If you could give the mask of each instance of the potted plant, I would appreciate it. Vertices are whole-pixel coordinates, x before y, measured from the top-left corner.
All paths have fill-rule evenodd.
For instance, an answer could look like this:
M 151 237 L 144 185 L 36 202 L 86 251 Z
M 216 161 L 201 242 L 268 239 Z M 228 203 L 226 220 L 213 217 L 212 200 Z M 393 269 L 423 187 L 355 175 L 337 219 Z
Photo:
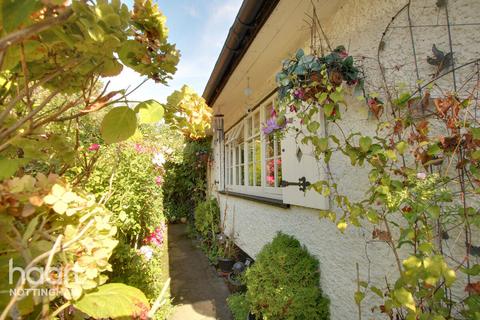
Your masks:
M 228 237 L 223 234 L 221 234 L 217 237 L 219 245 L 218 252 L 218 266 L 221 271 L 225 273 L 229 273 L 232 272 L 232 269 L 235 262 L 236 254 L 236 248 L 234 242 L 234 236 Z

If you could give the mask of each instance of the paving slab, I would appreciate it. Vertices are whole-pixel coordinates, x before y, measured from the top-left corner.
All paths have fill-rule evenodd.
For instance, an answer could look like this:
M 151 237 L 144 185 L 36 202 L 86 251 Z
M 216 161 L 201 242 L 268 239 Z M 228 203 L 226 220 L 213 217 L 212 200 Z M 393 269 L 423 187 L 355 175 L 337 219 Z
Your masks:
M 232 316 L 226 303 L 226 299 L 229 295 L 229 291 L 223 279 L 219 277 L 214 269 L 209 263 L 208 259 L 203 253 L 187 235 L 187 228 L 185 224 L 173 224 L 168 227 L 169 259 L 169 269 L 171 280 L 171 295 L 173 299 L 174 310 L 168 320 L 205 320 L 209 319 L 228 320 L 232 320 Z

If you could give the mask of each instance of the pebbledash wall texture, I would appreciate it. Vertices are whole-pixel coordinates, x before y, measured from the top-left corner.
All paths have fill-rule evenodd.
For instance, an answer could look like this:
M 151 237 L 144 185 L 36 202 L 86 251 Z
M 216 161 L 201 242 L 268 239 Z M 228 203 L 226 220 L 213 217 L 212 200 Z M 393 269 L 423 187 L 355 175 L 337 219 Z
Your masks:
M 360 278 L 384 286 L 385 277 L 397 272 L 393 255 L 386 243 L 372 240 L 372 229 L 349 227 L 342 235 L 329 220 L 320 219 L 318 210 L 295 206 L 285 209 L 218 193 L 217 184 L 209 183 L 212 195 L 218 198 L 227 233 L 233 232 L 236 237 L 236 243 L 253 258 L 262 247 L 272 239 L 278 230 L 297 237 L 320 261 L 321 287 L 330 300 L 331 318 L 335 320 L 358 319 L 358 310 L 353 298 L 357 286 L 356 263 L 360 264 Z M 380 87 L 377 59 L 377 48 L 387 25 L 396 17 L 384 37 L 380 58 L 388 71 L 387 78 L 389 85 L 401 82 L 412 88 L 416 87 L 415 59 L 418 67 L 420 79 L 431 79 L 432 67 L 427 64 L 426 59 L 431 53 L 433 44 L 445 51 L 449 52 L 449 35 L 445 8 L 437 5 L 443 1 L 431 0 L 412 0 L 410 18 L 413 29 L 409 27 L 408 14 L 406 10 L 398 14 L 407 1 L 389 0 L 346 0 L 333 14 L 321 21 L 332 46 L 345 45 L 349 51 L 364 68 L 370 88 Z M 459 65 L 480 57 L 480 35 L 478 23 L 480 23 L 480 0 L 456 0 L 447 2 L 455 64 Z M 334 154 L 329 168 L 341 192 L 356 200 L 361 199 L 365 192 L 368 183 L 367 170 L 353 169 L 345 155 Z M 375 132 L 378 121 L 368 113 L 368 109 L 352 97 L 348 104 L 348 110 L 342 112 L 343 118 L 340 125 L 351 132 L 360 131 L 366 134 Z M 364 319 L 383 319 L 385 315 L 369 310 L 378 301 L 370 294 L 362 304 Z M 461 70 L 455 74 L 459 83 L 468 74 L 468 70 Z M 304 27 L 304 42 L 307 49 L 309 41 L 309 31 Z M 305 25 L 304 21 L 284 21 L 293 26 Z M 212 183 L 216 178 L 214 165 L 209 177 Z M 338 133 L 331 124 L 328 129 L 330 133 Z M 292 43 L 291 54 L 298 48 Z M 453 82 L 451 76 L 444 81 Z M 272 85 L 269 78 L 265 86 Z M 259 92 L 265 88 L 252 88 Z M 279 70 L 271 70 L 272 76 Z M 414 46 L 416 56 L 412 55 Z M 277 61 L 280 70 L 281 61 Z

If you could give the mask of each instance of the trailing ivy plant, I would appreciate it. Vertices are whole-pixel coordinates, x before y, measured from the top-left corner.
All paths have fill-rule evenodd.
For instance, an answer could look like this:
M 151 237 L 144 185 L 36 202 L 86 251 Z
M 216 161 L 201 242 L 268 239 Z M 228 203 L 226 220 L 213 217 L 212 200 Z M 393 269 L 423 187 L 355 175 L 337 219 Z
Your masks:
M 354 83 L 358 74 L 350 59 L 337 51 L 325 57 L 306 56 L 300 50 L 295 58 L 283 64 L 283 71 L 278 75 L 279 101 L 274 114 L 275 122 L 267 123 L 266 129 L 282 134 L 294 129 L 298 143 L 312 145 L 317 160 L 329 164 L 333 153 L 345 155 L 353 167 L 366 167 L 369 171 L 369 187 L 362 201 L 353 201 L 339 192 L 334 177 L 330 174 L 327 180 L 313 182 L 309 188 L 330 197 L 335 207 L 320 212 L 322 217 L 330 219 L 342 233 L 350 226 L 371 228 L 373 240 L 384 242 L 392 250 L 397 272 L 396 276 L 385 279 L 385 284 L 381 286 L 359 280 L 355 299 L 361 313 L 361 305 L 366 294 L 377 295 L 382 302 L 372 310 L 392 319 L 478 319 L 480 315 L 480 266 L 474 258 L 480 253 L 472 235 L 480 228 L 479 204 L 480 182 L 480 125 L 472 110 L 478 86 L 463 96 L 454 92 L 431 97 L 431 89 L 437 77 L 414 92 L 402 91 L 395 95 L 389 91 L 385 103 L 374 92 L 366 96 L 366 105 L 379 120 L 376 136 L 366 136 L 360 132 L 353 132 L 347 135 L 340 122 L 341 112 L 349 112 L 346 103 L 344 85 Z M 449 250 L 450 233 L 462 238 L 464 253 Z M 326 127 L 335 126 L 341 135 L 321 134 L 327 132 L 318 119 L 320 113 L 324 114 Z M 380 117 L 387 107 L 394 118 Z M 334 61 L 332 68 L 327 61 Z

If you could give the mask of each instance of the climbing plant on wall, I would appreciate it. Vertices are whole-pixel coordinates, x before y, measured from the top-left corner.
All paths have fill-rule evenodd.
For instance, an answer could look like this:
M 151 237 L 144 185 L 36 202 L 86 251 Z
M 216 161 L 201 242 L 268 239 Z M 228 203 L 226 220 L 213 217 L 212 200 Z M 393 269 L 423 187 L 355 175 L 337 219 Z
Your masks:
M 477 259 L 479 252 L 474 235 L 480 227 L 479 203 L 480 183 L 480 123 L 476 116 L 478 104 L 478 70 L 461 85 L 435 90 L 441 80 L 452 72 L 466 66 L 478 65 L 478 58 L 453 68 L 451 53 L 441 51 L 433 45 L 433 54 L 428 60 L 432 70 L 432 78 L 417 82 L 416 89 L 411 90 L 397 82 L 392 89 L 385 81 L 380 85 L 382 93 L 374 92 L 360 86 L 371 79 L 365 78 L 342 46 L 324 55 L 307 55 L 301 50 L 292 58 L 283 63 L 282 70 L 277 76 L 279 100 L 271 119 L 263 127 L 279 135 L 294 134 L 298 143 L 312 145 L 316 159 L 329 165 L 334 154 L 346 156 L 352 167 L 362 167 L 368 170 L 368 188 L 361 201 L 354 201 L 340 191 L 331 172 L 326 180 L 312 182 L 309 188 L 331 199 L 331 209 L 321 211 L 319 215 L 332 221 L 342 233 L 352 227 L 370 228 L 371 239 L 385 243 L 393 253 L 393 263 L 397 269 L 396 275 L 385 278 L 385 284 L 380 286 L 360 279 L 354 297 L 361 313 L 362 302 L 367 294 L 377 295 L 381 302 L 372 311 L 380 312 L 390 319 L 477 319 L 480 315 L 480 266 Z M 368 108 L 378 124 L 375 135 L 349 131 L 341 120 L 343 114 L 350 112 L 354 108 Z M 347 92 L 358 92 L 363 104 L 348 105 Z M 385 71 L 379 58 L 380 79 L 386 80 Z M 386 40 L 382 38 L 378 51 L 383 50 Z M 319 119 L 321 114 L 325 118 L 324 127 Z M 324 128 L 334 128 L 337 135 Z M 358 90 L 347 89 L 354 84 Z

